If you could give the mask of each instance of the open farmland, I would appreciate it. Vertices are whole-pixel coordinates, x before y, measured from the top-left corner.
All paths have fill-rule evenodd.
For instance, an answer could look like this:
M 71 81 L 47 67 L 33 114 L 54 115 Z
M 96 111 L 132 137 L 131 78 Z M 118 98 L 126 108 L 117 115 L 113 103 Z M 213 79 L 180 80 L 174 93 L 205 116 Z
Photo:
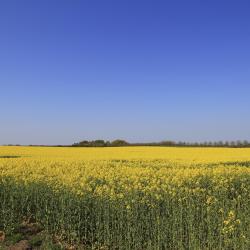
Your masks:
M 21 223 L 24 218 L 31 218 L 42 225 L 47 232 L 73 244 L 77 244 L 92 249 L 250 249 L 250 149 L 216 148 L 134 147 L 106 148 L 22 147 L 21 147 L 0 147 L 0 230 L 6 232 L 12 232 L 16 224 Z

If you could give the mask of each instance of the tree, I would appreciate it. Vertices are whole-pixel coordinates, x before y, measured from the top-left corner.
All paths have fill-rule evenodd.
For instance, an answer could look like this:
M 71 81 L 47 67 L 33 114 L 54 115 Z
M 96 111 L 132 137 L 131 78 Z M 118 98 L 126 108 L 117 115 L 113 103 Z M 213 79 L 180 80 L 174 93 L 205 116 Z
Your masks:
M 117 140 L 112 141 L 110 145 L 113 146 L 126 146 L 130 144 L 124 140 L 119 139 L 115 139 Z

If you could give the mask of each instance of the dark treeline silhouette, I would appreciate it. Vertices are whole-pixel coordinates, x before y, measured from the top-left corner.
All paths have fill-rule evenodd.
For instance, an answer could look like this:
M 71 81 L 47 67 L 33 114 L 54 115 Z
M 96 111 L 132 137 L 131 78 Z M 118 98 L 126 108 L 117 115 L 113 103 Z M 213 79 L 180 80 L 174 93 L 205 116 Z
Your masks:
M 98 139 L 100 140 L 90 140 L 92 141 L 85 140 L 75 143 L 71 145 L 33 145 L 31 144 L 27 146 L 38 147 L 111 147 L 132 146 L 156 146 L 177 147 L 222 147 L 241 148 L 245 148 L 250 147 L 250 141 L 245 140 L 229 141 L 216 141 L 194 142 L 187 142 L 181 141 L 177 142 L 169 140 L 158 142 L 135 143 L 130 143 L 126 141 L 121 139 L 117 139 L 113 141 L 104 140 Z M 5 144 L 5 146 L 21 146 L 23 145 L 17 144 Z
M 124 140 L 118 139 L 111 142 L 110 141 L 98 140 L 89 141 L 85 140 L 78 143 L 75 143 L 71 146 L 78 147 L 106 147 L 123 146 L 127 146 L 132 145 Z
M 112 141 L 113 142 L 102 140 L 95 140 L 89 141 L 85 140 L 77 143 L 75 143 L 71 146 L 76 147 L 109 147 L 130 146 L 153 146 L 184 147 L 232 147 L 239 148 L 250 147 L 250 142 L 246 140 L 242 141 L 241 140 L 233 141 L 216 141 L 194 142 L 187 142 L 179 141 L 181 142 L 169 141 L 154 142 L 144 143 L 130 143 L 124 140 L 119 139 Z

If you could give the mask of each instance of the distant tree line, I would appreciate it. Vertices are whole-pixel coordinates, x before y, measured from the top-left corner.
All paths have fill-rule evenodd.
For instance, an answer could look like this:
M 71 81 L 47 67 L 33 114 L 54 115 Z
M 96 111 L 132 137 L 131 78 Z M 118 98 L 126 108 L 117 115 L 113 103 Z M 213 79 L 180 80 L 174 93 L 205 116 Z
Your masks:
M 169 140 L 159 142 L 139 143 L 130 143 L 124 140 L 118 139 L 113 141 L 97 140 L 88 141 L 88 140 L 81 141 L 72 145 L 74 147 L 109 147 L 130 146 L 153 146 L 184 147 L 232 147 L 239 148 L 250 147 L 250 142 L 246 140 L 242 141 L 241 140 L 233 141 L 216 141 L 194 142 L 182 142 L 184 141 L 177 142 Z
M 108 147 L 127 146 L 132 145 L 124 140 L 118 139 L 113 141 L 112 142 L 103 140 L 97 140 L 89 141 L 85 140 L 78 143 L 75 143 L 71 146 L 78 147 Z

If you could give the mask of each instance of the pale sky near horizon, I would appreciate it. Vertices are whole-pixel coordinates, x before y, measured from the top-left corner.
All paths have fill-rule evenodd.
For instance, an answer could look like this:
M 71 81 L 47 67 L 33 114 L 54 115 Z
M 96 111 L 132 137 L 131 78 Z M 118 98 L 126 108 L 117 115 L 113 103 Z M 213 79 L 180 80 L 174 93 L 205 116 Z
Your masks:
M 111 140 L 119 138 L 134 142 L 173 140 L 177 141 L 250 140 L 250 1 L 146 1 L 139 0 L 123 1 L 69 1 L 45 0 L 34 1 L 2 0 L 0 7 L 0 144 L 69 144 L 86 139 L 100 139 Z

